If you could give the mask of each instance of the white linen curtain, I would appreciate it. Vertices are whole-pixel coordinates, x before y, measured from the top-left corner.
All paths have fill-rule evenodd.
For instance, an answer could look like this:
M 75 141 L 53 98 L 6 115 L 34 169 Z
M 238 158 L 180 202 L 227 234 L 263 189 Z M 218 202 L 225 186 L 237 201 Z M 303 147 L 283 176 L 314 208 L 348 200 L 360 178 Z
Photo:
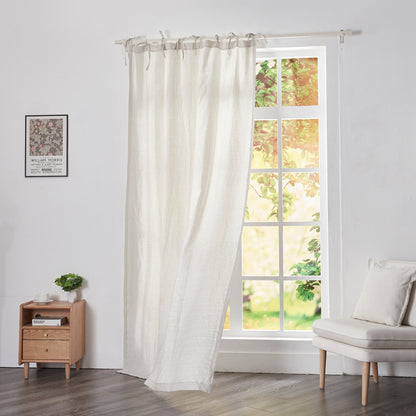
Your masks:
M 233 36 L 214 40 L 199 39 L 128 44 L 130 72 L 128 181 L 126 208 L 125 286 L 125 360 L 122 372 L 147 379 L 146 384 L 153 389 L 166 391 L 181 390 L 195 390 L 210 391 L 219 341 L 221 337 L 228 291 L 238 249 L 245 209 L 252 138 L 255 76 L 255 42 L 252 36 L 244 37 Z

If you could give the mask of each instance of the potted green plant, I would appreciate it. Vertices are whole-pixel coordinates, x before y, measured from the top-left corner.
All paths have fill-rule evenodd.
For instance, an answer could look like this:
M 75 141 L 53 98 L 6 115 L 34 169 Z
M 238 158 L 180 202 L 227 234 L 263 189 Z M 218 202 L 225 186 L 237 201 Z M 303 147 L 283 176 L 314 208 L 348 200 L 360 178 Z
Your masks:
M 76 289 L 82 287 L 83 277 L 73 273 L 70 273 L 63 275 L 59 278 L 55 279 L 55 284 L 60 287 L 67 293 L 67 300 L 72 303 L 72 302 L 76 301 L 77 297 L 77 293 Z

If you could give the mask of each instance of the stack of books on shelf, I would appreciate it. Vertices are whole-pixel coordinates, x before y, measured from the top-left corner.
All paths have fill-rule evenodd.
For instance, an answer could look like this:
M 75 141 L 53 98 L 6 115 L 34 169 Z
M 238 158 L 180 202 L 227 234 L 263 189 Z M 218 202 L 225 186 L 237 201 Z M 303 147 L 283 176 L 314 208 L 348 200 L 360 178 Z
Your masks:
M 64 325 L 66 321 L 66 317 L 50 317 L 46 316 L 36 315 L 32 320 L 32 326 L 59 326 Z

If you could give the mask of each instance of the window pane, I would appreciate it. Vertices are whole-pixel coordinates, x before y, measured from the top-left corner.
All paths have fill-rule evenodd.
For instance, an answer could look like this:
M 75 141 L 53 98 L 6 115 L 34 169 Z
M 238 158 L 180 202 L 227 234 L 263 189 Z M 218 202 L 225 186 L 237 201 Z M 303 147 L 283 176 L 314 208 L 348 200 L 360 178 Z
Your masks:
M 252 169 L 274 168 L 278 168 L 277 139 L 277 120 L 256 120 L 255 123 L 254 136 L 252 161 L 251 165 Z
M 277 221 L 278 217 L 278 175 L 274 173 L 256 173 L 251 175 L 247 200 L 246 217 L 246 222 L 258 222 Z
M 278 274 L 278 227 L 256 227 L 246 226 L 243 228 L 242 241 L 242 274 L 245 276 L 272 276 Z
M 316 280 L 310 280 L 306 281 L 284 281 L 284 297 L 285 309 L 284 322 L 285 330 L 311 330 L 314 321 L 321 318 L 321 288 L 320 281 Z
M 226 329 L 230 329 L 230 306 L 228 306 L 227 311 L 225 318 L 224 325 L 223 329 L 225 330 Z
M 319 175 L 318 171 L 313 173 L 287 173 L 283 175 L 283 221 L 316 221 L 316 216 L 319 215 L 320 207 L 320 192 Z
M 282 125 L 283 166 L 285 168 L 294 168 L 319 167 L 319 119 L 296 119 L 294 120 L 283 120 Z
M 273 107 L 277 106 L 277 59 L 269 59 L 271 60 L 266 60 L 256 63 L 256 84 L 255 107 Z
M 282 106 L 307 106 L 318 105 L 318 58 L 291 58 L 289 59 L 282 59 Z
M 258 330 L 278 330 L 280 325 L 279 318 L 279 286 L 278 282 L 272 281 L 248 280 L 243 281 L 243 329 Z
M 284 274 L 287 276 L 303 275 L 304 276 L 320 276 L 320 230 L 319 226 L 286 226 L 283 230 L 283 252 Z

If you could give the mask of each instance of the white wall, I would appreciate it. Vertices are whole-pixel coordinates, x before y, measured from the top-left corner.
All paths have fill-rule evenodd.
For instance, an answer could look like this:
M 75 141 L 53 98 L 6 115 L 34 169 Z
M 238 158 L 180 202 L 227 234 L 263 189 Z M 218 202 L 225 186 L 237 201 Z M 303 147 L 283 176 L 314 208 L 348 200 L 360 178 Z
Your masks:
M 342 276 L 332 276 L 334 282 L 343 281 L 336 289 L 345 314 L 351 313 L 362 285 L 368 257 L 416 259 L 413 242 L 416 220 L 415 197 L 411 191 L 416 176 L 414 127 L 415 89 L 413 74 L 416 59 L 413 53 L 412 1 L 352 0 L 348 1 L 320 0 L 299 0 L 295 2 L 268 0 L 259 3 L 252 0 L 184 0 L 147 2 L 136 0 L 101 1 L 97 0 L 0 0 L 0 366 L 17 366 L 18 304 L 31 298 L 39 288 L 58 292 L 51 283 L 60 273 L 73 272 L 86 276 L 89 285 L 82 292 L 88 303 L 87 328 L 87 354 L 84 367 L 122 367 L 124 196 L 125 189 L 128 81 L 120 47 L 113 44 L 115 39 L 141 34 L 157 36 L 159 29 L 169 29 L 172 36 L 257 32 L 270 33 L 310 32 L 349 28 L 363 31 L 361 35 L 347 38 L 343 55 L 341 109 L 342 141 L 341 152 L 342 174 Z M 69 113 L 69 178 L 24 178 L 24 114 Z

